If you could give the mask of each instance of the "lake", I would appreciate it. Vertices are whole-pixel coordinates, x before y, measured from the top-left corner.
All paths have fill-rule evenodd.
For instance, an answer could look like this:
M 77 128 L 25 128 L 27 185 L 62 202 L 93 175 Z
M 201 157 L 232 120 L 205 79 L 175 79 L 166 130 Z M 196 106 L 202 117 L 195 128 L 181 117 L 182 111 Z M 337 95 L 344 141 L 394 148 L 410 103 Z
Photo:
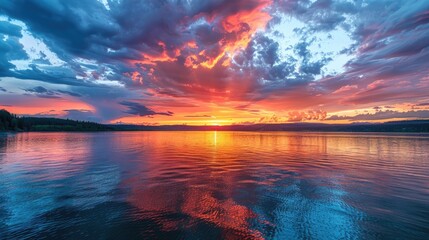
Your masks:
M 429 135 L 332 133 L 264 132 L 111 132 L 89 133 L 34 133 L 0 134 L 0 239 L 279 239 L 425 239 L 429 233 Z

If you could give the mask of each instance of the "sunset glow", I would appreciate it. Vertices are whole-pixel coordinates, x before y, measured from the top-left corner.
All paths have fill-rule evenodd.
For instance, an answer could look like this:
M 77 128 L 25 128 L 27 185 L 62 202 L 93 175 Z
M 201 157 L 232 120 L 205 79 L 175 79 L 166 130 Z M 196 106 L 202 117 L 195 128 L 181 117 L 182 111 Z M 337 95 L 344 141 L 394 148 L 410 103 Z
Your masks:
M 359 122 L 379 122 L 429 118 L 429 29 L 429 1 L 417 1 L 409 5 L 401 1 L 285 0 L 184 1 L 84 1 L 19 1 L 0 2 L 0 107 L 22 116 L 55 117 L 107 123 L 125 123 L 155 125 L 173 125 L 177 124 L 218 126 L 236 124 L 304 122 L 344 123 Z

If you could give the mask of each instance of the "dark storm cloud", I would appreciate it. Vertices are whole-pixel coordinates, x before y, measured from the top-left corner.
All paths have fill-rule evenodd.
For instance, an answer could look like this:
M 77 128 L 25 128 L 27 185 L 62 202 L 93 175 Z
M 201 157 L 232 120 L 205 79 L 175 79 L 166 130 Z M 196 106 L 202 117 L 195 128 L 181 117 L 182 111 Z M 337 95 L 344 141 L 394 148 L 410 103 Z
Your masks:
M 75 77 L 83 75 L 76 63 L 76 57 L 92 59 L 98 62 L 106 62 L 103 60 L 107 50 L 107 42 L 116 32 L 111 17 L 101 3 L 97 1 L 57 1 L 53 0 L 45 1 L 19 1 L 4 1 L 0 2 L 0 13 L 12 18 L 24 22 L 31 34 L 40 39 L 61 59 L 68 64 L 64 66 L 47 68 L 36 65 L 41 63 L 45 64 L 49 63 L 42 53 L 42 58 L 35 60 L 29 69 L 23 70 L 6 71 L 10 69 L 13 70 L 14 66 L 6 66 L 6 69 L 0 76 L 8 76 L 23 79 L 34 79 L 47 82 L 64 84 L 69 85 L 91 85 L 86 81 L 79 80 Z M 0 55 L 0 69 L 3 61 Z
M 31 31 L 37 33 L 37 35 L 48 41 L 52 41 L 52 45 L 57 51 L 59 47 L 71 53 L 78 54 L 92 54 L 100 48 L 96 46 L 104 44 L 103 38 L 107 39 L 113 36 L 115 29 L 111 20 L 103 6 L 99 1 L 85 1 L 85 2 L 74 0 L 67 1 L 49 0 L 45 1 L 31 0 L 18 0 L 16 1 L 3 1 L 0 4 L 0 13 L 6 14 L 10 17 L 20 20 L 27 24 Z
M 120 104 L 127 107 L 129 109 L 124 112 L 126 113 L 139 116 L 151 116 L 158 115 L 173 116 L 174 113 L 169 111 L 165 112 L 157 112 L 137 102 L 123 101 L 124 102 L 120 102 Z

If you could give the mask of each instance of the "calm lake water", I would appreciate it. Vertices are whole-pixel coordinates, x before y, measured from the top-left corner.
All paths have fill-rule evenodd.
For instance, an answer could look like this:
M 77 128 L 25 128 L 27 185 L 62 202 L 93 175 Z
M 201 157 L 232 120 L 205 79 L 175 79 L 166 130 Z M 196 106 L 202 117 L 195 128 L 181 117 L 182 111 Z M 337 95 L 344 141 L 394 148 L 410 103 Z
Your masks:
M 158 239 L 428 239 L 429 229 L 429 136 L 381 134 L 258 132 L 106 132 L 102 133 L 32 133 L 4 134 L 0 136 L 0 239 L 133 239 L 137 238 Z

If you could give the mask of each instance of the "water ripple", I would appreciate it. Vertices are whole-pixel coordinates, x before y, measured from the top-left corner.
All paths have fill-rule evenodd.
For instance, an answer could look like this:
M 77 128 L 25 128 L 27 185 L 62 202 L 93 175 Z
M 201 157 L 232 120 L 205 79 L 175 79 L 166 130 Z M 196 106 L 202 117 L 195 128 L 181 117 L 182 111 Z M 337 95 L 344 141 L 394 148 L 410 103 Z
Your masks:
M 160 239 L 415 239 L 424 239 L 429 230 L 429 137 L 424 135 L 360 134 L 332 133 L 177 132 L 121 132 L 117 133 L 24 133 L 1 136 L 0 141 L 0 235 L 2 239 L 77 239 L 131 239 L 135 238 Z

